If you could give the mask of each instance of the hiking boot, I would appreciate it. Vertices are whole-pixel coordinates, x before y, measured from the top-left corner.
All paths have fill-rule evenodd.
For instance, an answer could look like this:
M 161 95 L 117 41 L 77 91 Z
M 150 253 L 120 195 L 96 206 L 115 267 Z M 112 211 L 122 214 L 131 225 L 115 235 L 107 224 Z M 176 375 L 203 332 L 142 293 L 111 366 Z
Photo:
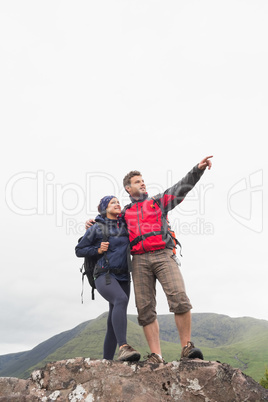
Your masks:
M 129 345 L 125 345 L 127 346 L 124 346 L 120 349 L 119 350 L 118 360 L 121 361 L 138 361 L 140 358 L 140 353 L 134 349 Z
M 194 342 L 189 342 L 188 341 L 187 346 L 183 347 L 181 354 L 181 358 L 198 359 L 196 358 L 203 360 L 204 358 L 202 353 L 200 349 L 196 348 L 193 343 Z
M 152 353 L 148 355 L 145 361 L 147 363 L 159 364 L 160 363 L 165 363 L 164 359 L 159 356 L 158 354 Z

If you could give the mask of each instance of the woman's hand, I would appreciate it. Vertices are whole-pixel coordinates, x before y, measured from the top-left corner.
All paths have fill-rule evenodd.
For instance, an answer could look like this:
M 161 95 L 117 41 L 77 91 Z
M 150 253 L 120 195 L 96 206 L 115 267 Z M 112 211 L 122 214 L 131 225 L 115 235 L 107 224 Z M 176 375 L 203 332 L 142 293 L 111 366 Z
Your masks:
M 98 253 L 101 254 L 102 254 L 107 251 L 109 246 L 109 242 L 101 242 L 100 247 L 98 250 Z

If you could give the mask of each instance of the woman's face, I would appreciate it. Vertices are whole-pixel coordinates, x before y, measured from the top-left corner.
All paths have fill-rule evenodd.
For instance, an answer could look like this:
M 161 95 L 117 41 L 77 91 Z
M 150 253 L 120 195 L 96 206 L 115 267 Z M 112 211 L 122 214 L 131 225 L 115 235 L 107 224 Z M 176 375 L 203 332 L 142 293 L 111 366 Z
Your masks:
M 121 207 L 119 202 L 117 198 L 112 198 L 109 203 L 106 210 L 108 216 L 108 214 L 115 216 L 119 215 L 121 212 Z

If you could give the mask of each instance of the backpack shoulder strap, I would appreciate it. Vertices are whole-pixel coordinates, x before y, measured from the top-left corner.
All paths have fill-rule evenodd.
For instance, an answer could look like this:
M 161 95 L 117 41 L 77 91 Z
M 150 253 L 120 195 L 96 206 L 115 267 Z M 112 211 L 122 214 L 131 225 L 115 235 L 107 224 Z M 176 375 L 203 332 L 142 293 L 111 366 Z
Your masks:
M 158 206 L 161 210 L 162 215 L 165 218 L 167 226 L 167 233 L 171 236 L 175 246 L 173 250 L 174 254 L 176 253 L 175 248 L 176 250 L 176 245 L 179 245 L 180 249 L 180 255 L 182 256 L 181 252 L 182 250 L 182 246 L 180 242 L 178 240 L 175 235 L 175 233 L 171 228 L 170 223 L 168 219 L 167 214 L 160 200 L 155 197 L 152 197 L 153 202 L 158 205 Z
M 126 205 L 123 209 L 121 213 L 121 216 L 124 221 L 125 217 L 126 210 L 131 208 L 133 204 L 134 203 L 130 203 Z
M 152 197 L 153 203 L 159 205 L 157 206 L 161 209 L 162 215 L 166 215 L 164 208 L 164 207 L 159 199 L 155 197 Z

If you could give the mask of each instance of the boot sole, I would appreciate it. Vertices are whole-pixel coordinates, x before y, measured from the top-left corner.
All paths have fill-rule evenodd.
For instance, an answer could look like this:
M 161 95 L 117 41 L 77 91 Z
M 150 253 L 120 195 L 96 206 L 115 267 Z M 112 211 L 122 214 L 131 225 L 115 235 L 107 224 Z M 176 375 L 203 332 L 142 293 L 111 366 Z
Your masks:
M 204 360 L 204 358 L 202 352 L 199 350 L 194 350 L 190 352 L 188 356 L 186 356 L 186 358 L 193 359 L 199 359 Z
M 117 359 L 120 361 L 139 361 L 140 359 L 140 354 L 138 353 L 133 353 L 135 354 L 128 356 Z

